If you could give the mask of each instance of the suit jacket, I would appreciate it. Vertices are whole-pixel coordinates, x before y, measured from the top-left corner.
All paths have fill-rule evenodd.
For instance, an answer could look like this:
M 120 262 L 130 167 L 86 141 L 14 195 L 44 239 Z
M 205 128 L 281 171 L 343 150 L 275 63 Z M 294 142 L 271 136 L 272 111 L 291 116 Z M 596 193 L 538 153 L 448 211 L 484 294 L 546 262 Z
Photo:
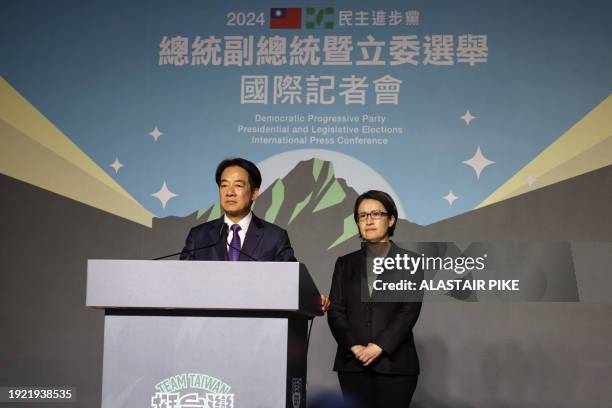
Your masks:
M 241 251 L 260 261 L 297 262 L 287 233 L 284 229 L 258 218 L 254 213 L 242 245 Z M 206 260 L 219 261 L 228 260 L 226 239 L 220 239 L 220 233 L 224 220 L 223 215 L 221 218 L 201 224 L 191 229 L 187 237 L 180 259 L 189 260 Z M 239 259 L 241 261 L 252 261 L 249 257 L 241 253 Z M 207 248 L 194 250 L 208 245 L 213 245 Z
M 371 342 L 381 347 L 383 352 L 369 367 L 377 373 L 390 374 L 415 375 L 419 374 L 419 363 L 412 332 L 420 312 L 422 302 L 380 302 L 376 302 L 378 294 L 374 290 L 371 298 L 368 292 L 365 248 L 338 258 L 333 275 L 330 293 L 331 306 L 328 312 L 328 323 L 338 346 L 334 364 L 334 371 L 360 372 L 366 369 L 350 350 L 353 345 L 366 345 Z M 387 257 L 393 257 L 397 254 L 409 253 L 392 244 Z M 387 271 L 378 277 L 384 281 L 394 280 L 397 276 L 393 277 Z M 413 280 L 418 281 L 422 280 L 424 271 L 420 270 L 413 276 Z

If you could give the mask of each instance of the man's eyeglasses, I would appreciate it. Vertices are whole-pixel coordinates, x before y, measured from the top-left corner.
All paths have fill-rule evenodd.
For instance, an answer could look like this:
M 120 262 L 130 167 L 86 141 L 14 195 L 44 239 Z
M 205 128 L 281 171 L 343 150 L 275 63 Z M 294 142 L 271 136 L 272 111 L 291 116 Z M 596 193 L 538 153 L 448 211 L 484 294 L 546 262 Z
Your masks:
M 388 215 L 388 213 L 387 212 L 375 210 L 368 213 L 363 212 L 358 214 L 358 219 L 360 222 L 365 221 L 369 215 L 373 220 L 378 220 Z

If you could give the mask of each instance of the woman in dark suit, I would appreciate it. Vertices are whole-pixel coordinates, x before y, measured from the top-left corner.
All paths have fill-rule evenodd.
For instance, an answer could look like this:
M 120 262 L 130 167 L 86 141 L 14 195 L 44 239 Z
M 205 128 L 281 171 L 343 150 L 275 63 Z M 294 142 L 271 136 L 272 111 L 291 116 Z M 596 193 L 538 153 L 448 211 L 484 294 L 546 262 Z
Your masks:
M 392 279 L 393 272 L 384 272 L 380 275 L 373 274 L 372 261 L 374 257 L 393 257 L 407 253 L 389 240 L 394 231 L 398 215 L 395 203 L 387 193 L 371 190 L 359 196 L 354 206 L 354 218 L 364 243 L 362 249 L 338 258 L 335 266 L 330 293 L 331 307 L 328 312 L 328 324 L 338 344 L 334 365 L 344 395 L 358 402 L 362 408 L 379 408 L 408 407 L 417 384 L 419 364 L 412 333 L 412 329 L 418 318 L 421 307 L 420 297 L 410 299 L 420 301 L 391 301 L 378 291 L 373 289 L 375 279 L 387 280 Z M 422 279 L 422 271 L 418 271 L 413 277 L 415 281 Z

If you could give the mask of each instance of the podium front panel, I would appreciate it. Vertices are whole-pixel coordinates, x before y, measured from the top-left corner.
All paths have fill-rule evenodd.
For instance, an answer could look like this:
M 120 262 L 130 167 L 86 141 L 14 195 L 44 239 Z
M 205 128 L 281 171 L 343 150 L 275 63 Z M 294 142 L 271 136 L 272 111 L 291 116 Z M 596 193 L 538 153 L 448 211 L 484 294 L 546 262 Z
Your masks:
M 255 318 L 195 316 L 137 316 L 107 315 L 105 325 L 104 371 L 103 376 L 103 408 L 115 408 L 189 406 L 252 407 L 287 407 L 287 375 L 289 323 L 285 318 Z

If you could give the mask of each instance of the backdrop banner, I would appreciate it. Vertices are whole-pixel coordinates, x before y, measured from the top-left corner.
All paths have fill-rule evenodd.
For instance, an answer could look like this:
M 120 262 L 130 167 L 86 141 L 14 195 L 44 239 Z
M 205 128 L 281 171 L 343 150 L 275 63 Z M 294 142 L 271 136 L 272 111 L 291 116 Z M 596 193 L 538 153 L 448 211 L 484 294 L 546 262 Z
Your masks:
M 612 1 L 488 1 L 482 0 L 285 2 L 253 1 L 147 1 L 5 0 L 0 3 L 0 277 L 0 407 L 13 386 L 22 389 L 61 387 L 74 391 L 64 400 L 80 407 L 100 407 L 102 383 L 103 312 L 84 307 L 87 259 L 151 259 L 181 250 L 191 227 L 223 216 L 214 174 L 220 160 L 241 156 L 257 164 L 264 176 L 260 195 L 251 208 L 256 215 L 287 230 L 298 261 L 305 263 L 321 293 L 329 293 L 336 258 L 361 248 L 353 211 L 356 197 L 372 188 L 390 193 L 399 208 L 394 241 L 422 258 L 429 254 L 456 261 L 488 254 L 488 271 L 473 271 L 454 286 L 439 285 L 440 280 L 456 280 L 456 271 L 437 268 L 426 291 L 421 315 L 413 331 L 422 369 L 412 406 L 422 407 L 466 407 L 499 406 L 542 407 L 609 406 L 612 402 L 612 345 L 612 254 Z M 340 389 L 332 368 L 336 345 L 325 318 L 316 318 L 312 328 L 306 384 L 309 396 Z M 205 374 L 223 384 L 222 373 L 186 365 L 176 372 L 159 372 L 159 383 L 178 374 Z M 484 291 L 473 285 L 478 279 L 499 285 Z M 519 290 L 511 290 L 513 278 L 524 283 Z

